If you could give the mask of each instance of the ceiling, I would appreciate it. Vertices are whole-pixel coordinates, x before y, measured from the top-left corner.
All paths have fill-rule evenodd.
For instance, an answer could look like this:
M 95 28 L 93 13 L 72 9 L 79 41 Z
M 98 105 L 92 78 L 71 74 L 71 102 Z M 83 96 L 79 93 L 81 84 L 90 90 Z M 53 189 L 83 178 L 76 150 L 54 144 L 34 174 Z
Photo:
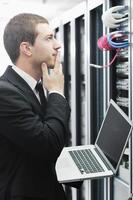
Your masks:
M 50 20 L 62 14 L 69 9 L 72 8 L 80 3 L 84 1 L 84 0 L 46 0 L 0 0 L 0 17 L 9 17 L 18 13 L 23 12 L 29 12 L 36 13 L 42 15 Z

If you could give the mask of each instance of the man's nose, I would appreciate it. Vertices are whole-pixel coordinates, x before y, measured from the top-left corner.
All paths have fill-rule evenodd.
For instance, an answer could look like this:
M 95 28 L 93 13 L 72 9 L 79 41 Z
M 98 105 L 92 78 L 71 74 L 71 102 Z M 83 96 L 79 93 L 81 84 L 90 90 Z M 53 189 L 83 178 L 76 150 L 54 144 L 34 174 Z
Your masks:
M 61 47 L 61 43 L 55 39 L 55 49 L 60 49 Z

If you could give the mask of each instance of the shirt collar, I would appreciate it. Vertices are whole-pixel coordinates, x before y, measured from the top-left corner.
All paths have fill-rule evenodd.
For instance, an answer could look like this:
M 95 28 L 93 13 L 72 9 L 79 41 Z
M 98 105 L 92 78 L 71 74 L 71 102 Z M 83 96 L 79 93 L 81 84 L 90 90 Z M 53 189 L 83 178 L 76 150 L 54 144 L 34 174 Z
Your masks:
M 37 83 L 37 81 L 32 77 L 21 69 L 14 65 L 13 64 L 12 69 L 20 76 L 22 77 L 20 78 L 23 78 L 31 88 L 33 90 L 35 90 L 35 87 Z

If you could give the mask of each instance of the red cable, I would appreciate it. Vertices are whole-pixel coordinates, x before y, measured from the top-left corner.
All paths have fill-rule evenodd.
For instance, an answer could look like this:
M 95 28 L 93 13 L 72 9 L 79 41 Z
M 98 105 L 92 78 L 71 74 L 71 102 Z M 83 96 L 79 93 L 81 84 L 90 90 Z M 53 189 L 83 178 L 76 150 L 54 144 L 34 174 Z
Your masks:
M 116 49 L 116 53 L 113 58 L 110 62 L 109 64 L 103 66 L 103 69 L 105 67 L 109 67 L 115 60 L 120 50 L 121 49 Z
M 107 67 L 111 65 L 115 60 L 117 56 L 119 51 L 121 50 L 119 49 L 117 49 L 110 46 L 108 42 L 107 37 L 105 34 L 104 36 L 100 37 L 97 42 L 98 47 L 102 50 L 108 51 L 115 50 L 116 50 L 116 53 L 112 60 L 111 60 L 109 64 L 103 66 L 103 67 Z
M 104 36 L 100 37 L 97 42 L 98 47 L 102 50 L 104 50 L 108 51 L 109 49 L 109 51 L 115 49 L 111 47 L 108 42 L 107 37 L 105 34 Z

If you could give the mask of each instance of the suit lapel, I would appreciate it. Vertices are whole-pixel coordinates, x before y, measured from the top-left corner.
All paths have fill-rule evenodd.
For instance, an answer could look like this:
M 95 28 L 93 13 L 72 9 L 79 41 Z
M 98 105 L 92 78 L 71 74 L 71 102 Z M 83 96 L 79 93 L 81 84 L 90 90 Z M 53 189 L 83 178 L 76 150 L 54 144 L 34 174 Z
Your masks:
M 7 80 L 12 84 L 19 89 L 24 96 L 28 97 L 28 100 L 32 105 L 36 112 L 42 116 L 43 117 L 44 115 L 42 111 L 41 106 L 36 96 L 30 87 L 25 80 L 20 77 L 12 68 L 11 66 L 8 66 L 7 70 L 5 72 L 2 77 L 2 79 Z

